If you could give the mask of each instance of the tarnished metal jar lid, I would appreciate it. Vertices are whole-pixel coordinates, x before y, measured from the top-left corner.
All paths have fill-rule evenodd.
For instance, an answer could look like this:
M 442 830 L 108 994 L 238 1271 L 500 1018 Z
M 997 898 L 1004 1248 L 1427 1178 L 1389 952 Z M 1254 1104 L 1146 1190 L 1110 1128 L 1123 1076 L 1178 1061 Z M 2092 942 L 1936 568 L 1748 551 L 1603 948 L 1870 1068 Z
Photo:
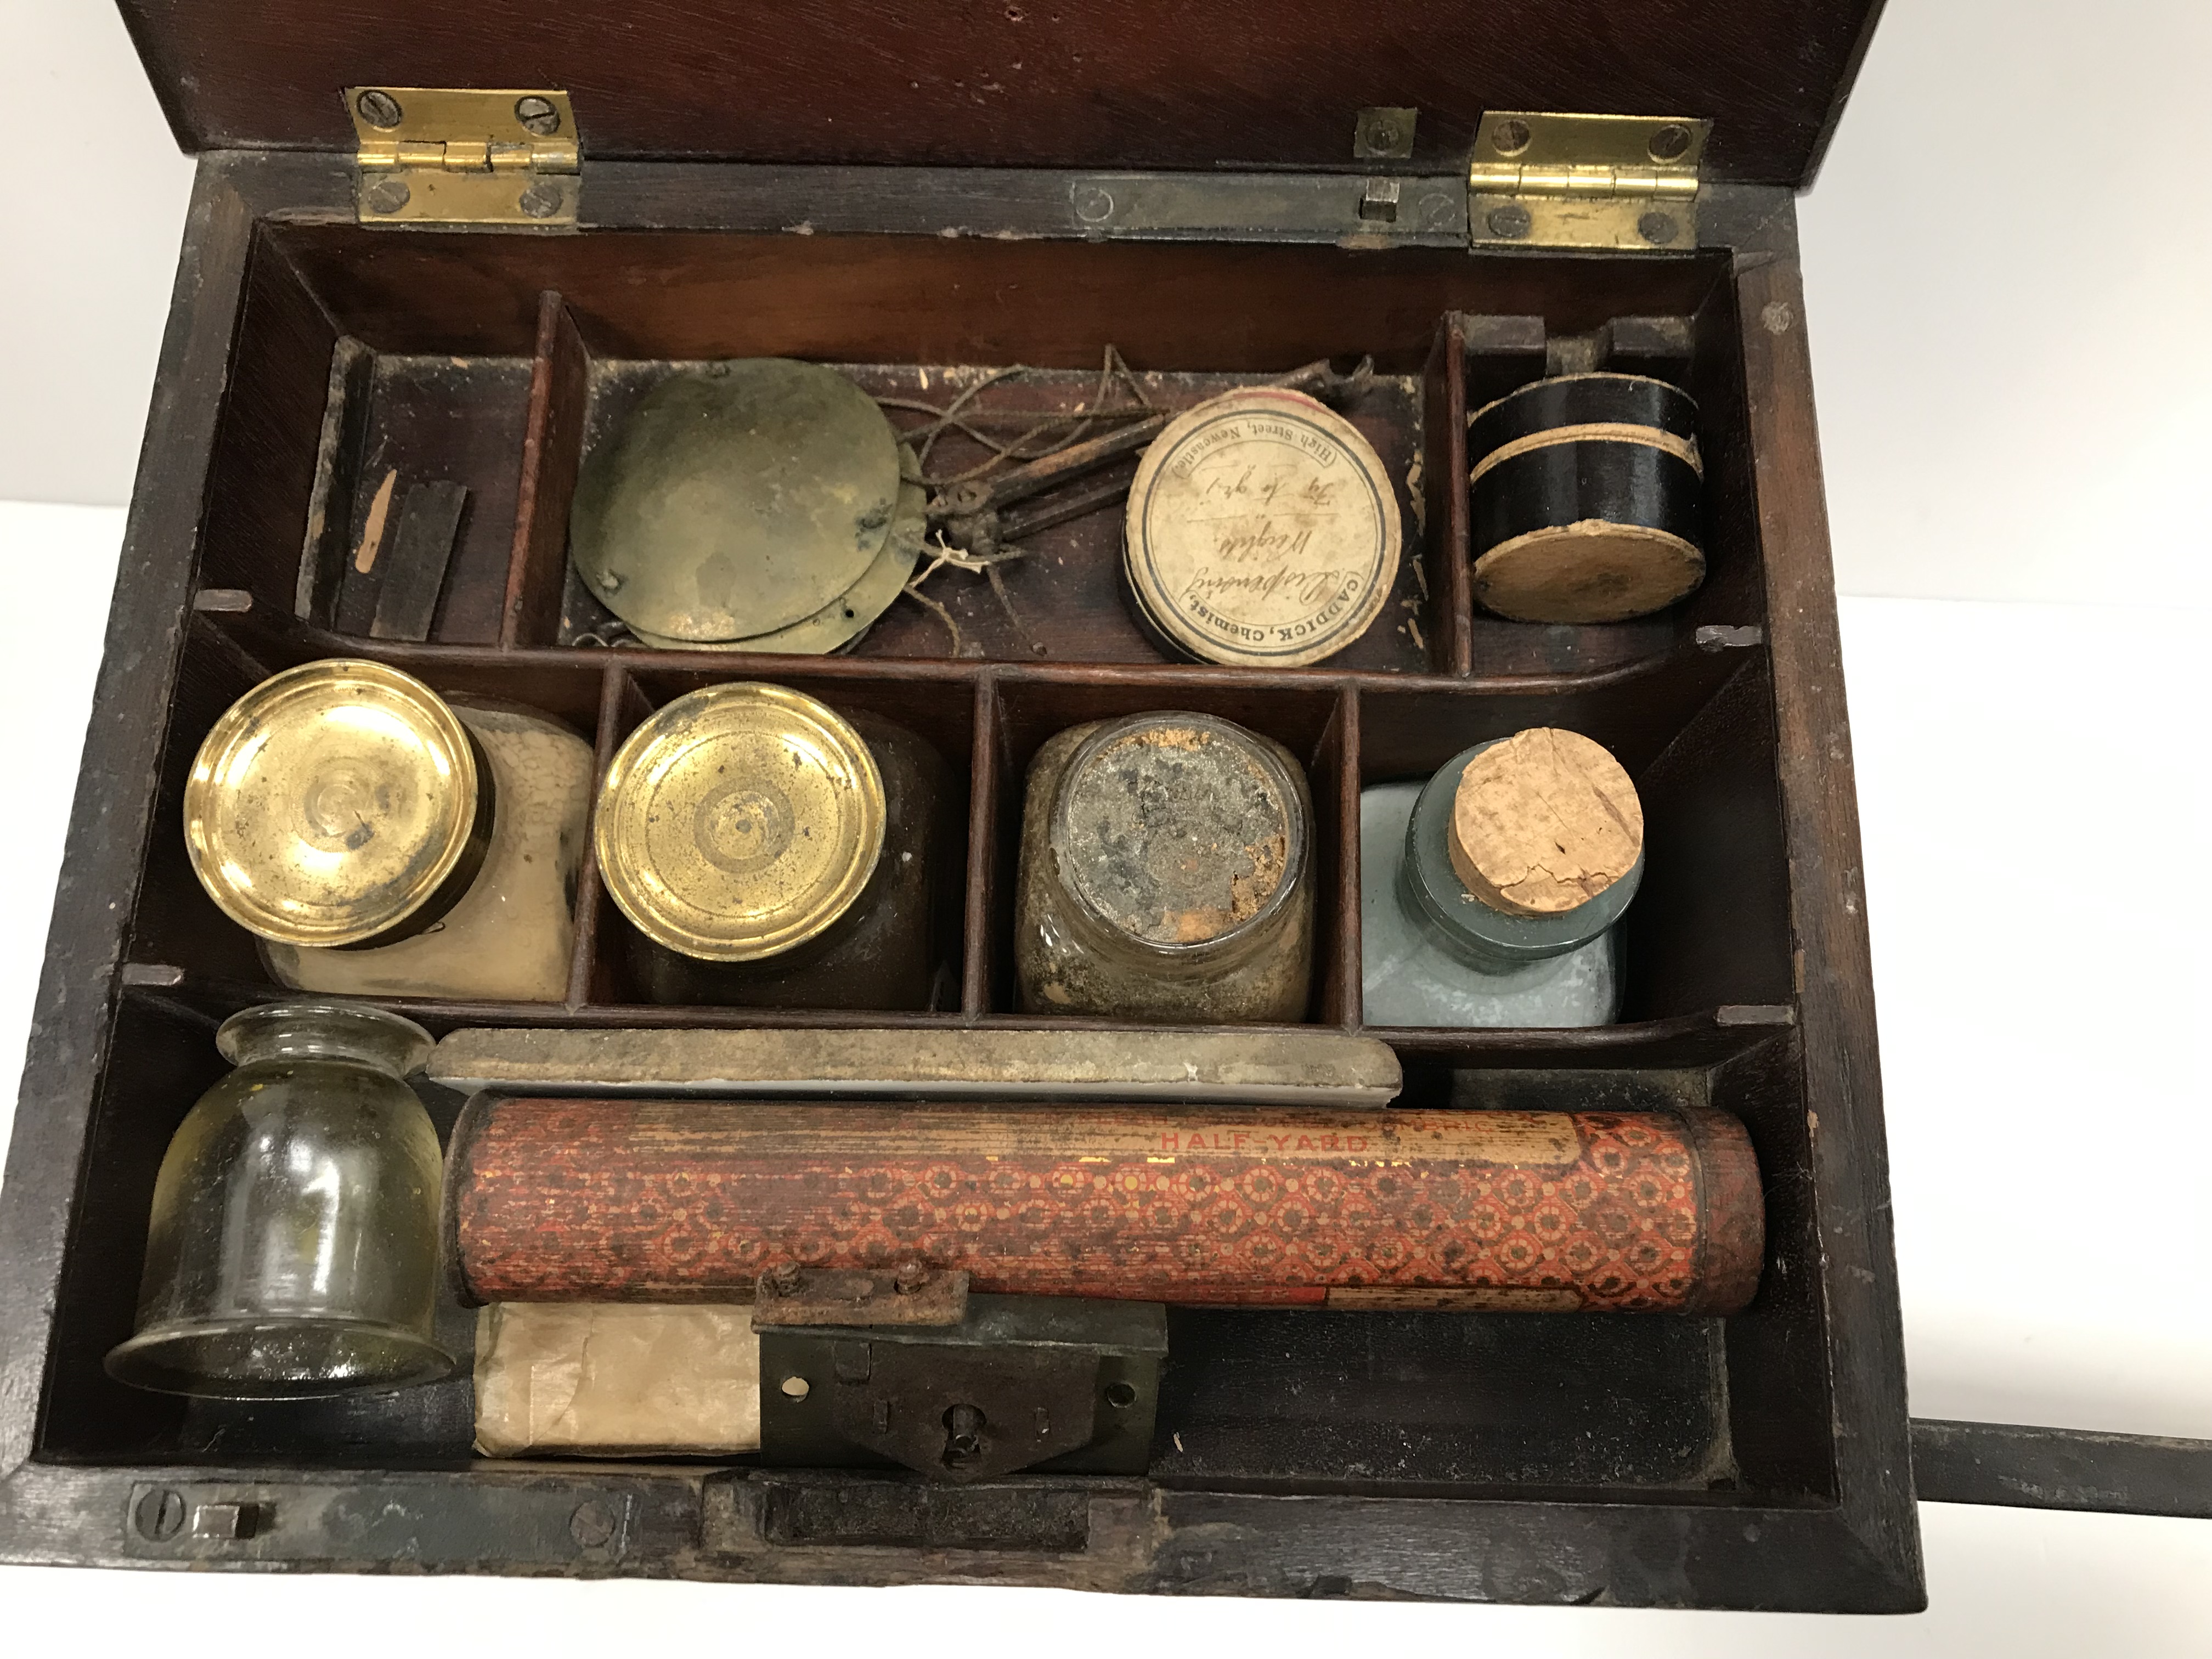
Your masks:
M 1264 927 L 1297 887 L 1307 861 L 1309 836 L 1304 794 L 1275 747 L 1228 721 L 1195 714 L 1161 711 L 1110 722 L 1085 739 L 1071 758 L 1055 797 L 1048 832 L 1060 880 L 1094 921 L 1140 946 L 1172 954 L 1209 949 Z
M 714 961 L 747 961 L 775 955 L 815 938 L 845 914 L 866 885 L 882 851 L 887 816 L 884 785 L 873 756 L 852 725 L 816 700 L 778 685 L 742 682 L 708 688 L 671 702 L 633 732 L 617 753 L 601 787 L 594 831 L 602 881 L 624 915 L 653 941 L 683 955 Z
M 820 365 L 781 359 L 741 359 L 678 371 L 651 390 L 585 460 L 571 508 L 571 558 L 586 588 L 617 617 L 643 633 L 690 643 L 728 641 L 769 634 L 816 615 L 861 580 L 884 545 L 896 510 L 901 477 L 897 439 L 881 408 L 848 378 Z
M 221 717 L 200 748 L 184 789 L 185 843 L 197 875 L 223 913 L 263 938 L 299 946 L 343 946 L 374 939 L 442 912 L 466 885 L 481 860 L 491 821 L 488 775 L 465 726 L 441 698 L 414 677 L 371 660 L 337 659 L 312 662 L 276 675 L 244 696 Z

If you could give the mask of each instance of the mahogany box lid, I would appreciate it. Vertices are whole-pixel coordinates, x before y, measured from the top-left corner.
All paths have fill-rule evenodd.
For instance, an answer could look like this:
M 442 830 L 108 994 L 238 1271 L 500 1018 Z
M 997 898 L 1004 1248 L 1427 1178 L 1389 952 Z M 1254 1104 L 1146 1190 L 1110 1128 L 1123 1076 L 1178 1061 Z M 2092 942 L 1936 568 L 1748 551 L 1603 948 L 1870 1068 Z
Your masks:
M 1466 156 L 1484 110 L 1570 111 L 1708 118 L 1713 123 L 1703 167 L 1709 179 L 1802 186 L 1810 182 L 1873 30 L 1881 0 L 1501 0 L 1492 4 L 1224 0 L 967 0 L 948 6 L 901 7 L 869 0 L 769 6 L 719 0 L 578 0 L 550 6 L 491 0 L 465 7 L 407 0 L 371 7 L 318 0 L 120 0 L 121 9 L 183 148 L 350 149 L 355 138 L 341 91 L 349 86 L 556 87 L 572 94 L 585 152 L 599 158 L 691 158 L 794 164 L 1330 169 L 1352 166 L 1353 118 L 1362 107 L 1418 108 L 1413 166 L 1431 171 Z

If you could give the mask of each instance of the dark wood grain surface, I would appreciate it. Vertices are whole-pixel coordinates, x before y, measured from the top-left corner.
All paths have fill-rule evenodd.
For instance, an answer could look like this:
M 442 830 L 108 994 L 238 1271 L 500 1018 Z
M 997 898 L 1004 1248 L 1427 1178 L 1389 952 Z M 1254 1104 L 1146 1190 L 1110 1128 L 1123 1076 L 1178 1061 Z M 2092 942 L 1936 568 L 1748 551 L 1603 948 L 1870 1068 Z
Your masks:
M 1838 1445 L 1841 1498 L 1854 1529 L 1875 1554 L 1917 1561 L 1917 1514 L 1911 1501 L 1911 1450 L 1905 1413 L 1875 1405 L 1892 1397 L 1904 1373 L 1864 878 L 1802 279 L 1793 216 L 1771 223 L 1765 245 L 1739 252 L 1735 300 L 1744 360 L 1745 441 L 1753 462 L 1771 630 L 1778 777 L 1787 848 L 1793 969 L 1806 1054 L 1803 1104 L 1821 1250 L 1875 1265 L 1875 1271 L 1832 1277 L 1823 1283 L 1835 1413 L 1865 1427 Z
M 341 90 L 380 75 L 385 86 L 558 88 L 572 93 L 586 155 L 1024 167 L 1351 164 L 1355 112 L 1367 106 L 1418 106 L 1416 161 L 1462 158 L 1484 109 L 1591 111 L 1713 118 L 1708 166 L 1729 179 L 1796 184 L 1808 179 L 1878 10 L 1875 0 L 1661 0 L 1632 8 L 1598 0 L 1513 0 L 1487 8 L 1295 0 L 1261 9 L 1231 0 L 1164 6 L 1141 0 L 1051 4 L 984 0 L 917 9 L 872 0 L 772 8 L 699 0 L 532 7 L 505 0 L 456 9 L 410 1 L 375 8 L 289 0 L 124 0 L 124 12 L 180 138 L 191 148 L 353 146 Z

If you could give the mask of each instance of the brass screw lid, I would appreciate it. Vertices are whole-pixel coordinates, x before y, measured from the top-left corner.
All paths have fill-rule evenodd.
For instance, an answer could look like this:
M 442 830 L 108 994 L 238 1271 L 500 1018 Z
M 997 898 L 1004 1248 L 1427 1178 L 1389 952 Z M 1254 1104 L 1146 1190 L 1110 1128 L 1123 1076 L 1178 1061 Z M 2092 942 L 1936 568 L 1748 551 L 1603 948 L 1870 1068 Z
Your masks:
M 672 701 L 634 732 L 616 754 L 600 790 L 594 832 L 602 882 L 626 917 L 653 941 L 685 956 L 716 961 L 748 961 L 779 954 L 820 934 L 848 910 L 866 884 L 883 848 L 887 812 L 881 776 L 868 746 L 846 720 L 816 700 L 778 685 L 741 683 L 710 687 Z
M 185 838 L 195 873 L 223 913 L 260 936 L 299 947 L 359 944 L 391 931 L 432 902 L 466 862 L 480 858 L 490 814 L 479 809 L 483 780 L 472 741 L 452 708 L 413 676 L 369 660 L 337 659 L 308 663 L 270 678 L 239 700 L 217 721 L 198 750 L 183 796 Z

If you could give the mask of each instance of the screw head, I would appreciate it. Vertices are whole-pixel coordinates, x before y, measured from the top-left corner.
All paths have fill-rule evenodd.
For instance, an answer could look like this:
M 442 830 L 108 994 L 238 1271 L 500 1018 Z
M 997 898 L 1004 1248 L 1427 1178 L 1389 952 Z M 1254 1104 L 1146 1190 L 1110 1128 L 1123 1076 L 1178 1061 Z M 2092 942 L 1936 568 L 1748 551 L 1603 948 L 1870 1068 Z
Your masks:
M 615 1519 L 606 1506 L 595 1499 L 579 1506 L 573 1513 L 569 1528 L 573 1539 L 581 1548 L 591 1549 L 605 1546 L 612 1539 L 615 1530 Z
M 898 1292 L 910 1294 L 920 1291 L 927 1283 L 929 1278 L 928 1269 L 918 1261 L 909 1261 L 899 1266 L 894 1275 L 894 1286 Z
M 557 108 L 548 99 L 534 94 L 519 99 L 514 108 L 515 118 L 525 129 L 537 136 L 548 136 L 558 131 L 561 124 Z
M 399 125 L 403 113 L 400 105 L 389 93 L 380 89 L 369 89 L 362 92 L 356 100 L 356 108 L 361 118 L 371 126 L 380 130 L 387 130 Z
M 1531 130 L 1526 122 L 1517 118 L 1507 118 L 1498 123 L 1492 131 L 1492 145 L 1498 154 L 1507 155 L 1517 155 L 1527 149 L 1532 139 Z
M 368 187 L 367 201 L 372 211 L 380 214 L 392 214 L 398 211 L 407 204 L 411 196 L 410 186 L 403 180 L 394 178 L 379 179 Z
M 143 1495 L 136 1507 L 133 1522 L 141 1535 L 150 1541 L 164 1541 L 176 1535 L 185 1522 L 186 1510 L 182 1496 L 172 1489 L 156 1489 Z
M 1394 151 L 1403 147 L 1404 140 L 1396 118 L 1381 113 L 1371 114 L 1363 124 L 1360 135 L 1362 142 L 1370 152 L 1380 154 Z
M 1113 197 L 1105 188 L 1092 185 L 1081 185 L 1074 190 L 1072 199 L 1073 209 L 1079 219 L 1088 224 L 1101 223 L 1109 217 L 1114 209 Z
M 779 1295 L 788 1296 L 797 1293 L 802 1283 L 801 1271 L 796 1264 L 786 1262 L 772 1269 L 769 1276 L 770 1286 Z
M 1638 222 L 1638 234 L 1647 241 L 1657 246 L 1664 246 L 1672 242 L 1679 233 L 1678 224 L 1672 216 L 1658 211 L 1650 211 L 1641 216 Z
M 517 204 L 526 216 L 537 219 L 550 218 L 560 211 L 563 198 L 560 186 L 546 181 L 539 181 L 532 184 L 521 192 Z
M 1492 234 L 1504 239 L 1518 240 L 1529 234 L 1534 224 L 1528 209 L 1516 204 L 1509 204 L 1492 210 L 1486 216 L 1486 223 Z
M 1678 159 L 1686 152 L 1692 143 L 1692 134 L 1686 127 L 1678 124 L 1668 124 L 1656 129 L 1647 145 L 1648 153 L 1656 162 L 1668 162 Z

